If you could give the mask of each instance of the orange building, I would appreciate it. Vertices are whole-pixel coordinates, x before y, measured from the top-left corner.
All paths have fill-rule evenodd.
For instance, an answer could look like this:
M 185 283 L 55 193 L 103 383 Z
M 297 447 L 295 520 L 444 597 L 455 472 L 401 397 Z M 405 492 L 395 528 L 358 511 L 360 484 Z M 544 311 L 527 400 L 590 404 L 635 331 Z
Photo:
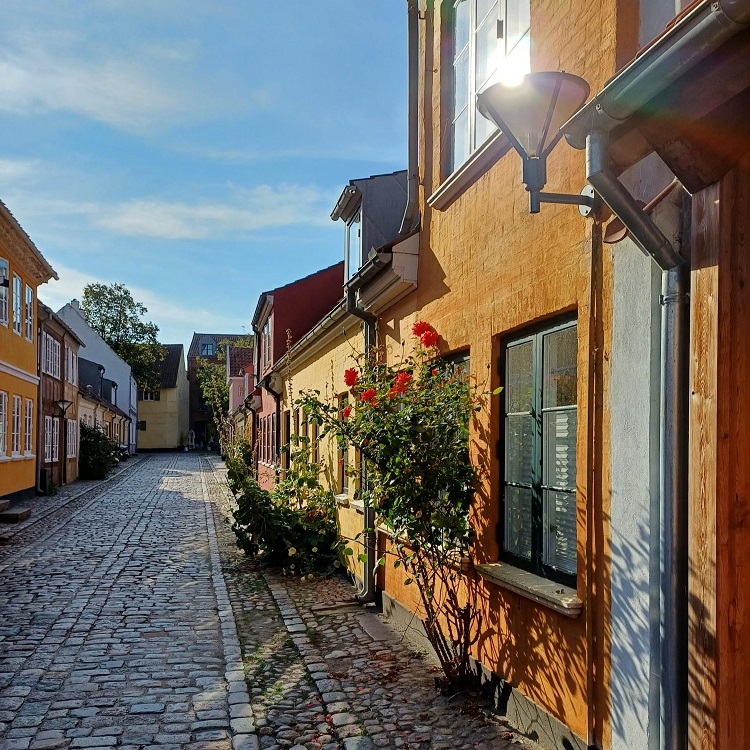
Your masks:
M 38 370 L 36 296 L 38 286 L 58 276 L 6 207 L 0 202 L 0 506 L 12 499 L 21 499 L 35 495 L 36 486 L 37 426 L 37 407 L 39 380 Z

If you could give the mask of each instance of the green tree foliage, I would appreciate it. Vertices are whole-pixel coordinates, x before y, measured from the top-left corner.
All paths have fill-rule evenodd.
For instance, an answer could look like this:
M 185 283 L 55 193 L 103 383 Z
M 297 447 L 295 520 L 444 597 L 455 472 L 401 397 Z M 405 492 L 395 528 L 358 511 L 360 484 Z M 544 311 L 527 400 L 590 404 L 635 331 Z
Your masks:
M 344 448 L 352 443 L 360 452 L 368 471 L 362 494 L 365 503 L 376 510 L 378 523 L 388 527 L 392 541 L 388 553 L 394 567 L 403 569 L 406 585 L 415 584 L 419 590 L 424 626 L 449 682 L 455 686 L 471 679 L 469 654 L 480 633 L 480 612 L 470 577 L 473 536 L 469 511 L 474 493 L 477 470 L 470 460 L 469 421 L 481 407 L 482 395 L 459 366 L 438 357 L 438 335 L 429 323 L 418 322 L 412 331 L 419 341 L 413 356 L 404 357 L 394 365 L 384 364 L 375 352 L 355 355 L 357 366 L 342 373 L 344 382 L 350 389 L 350 405 L 342 410 L 340 402 L 322 398 L 320 392 L 307 392 L 294 405 L 305 409 L 309 418 L 323 427 L 319 437 L 332 433 Z M 385 565 L 385 555 L 378 564 Z
M 81 479 L 104 479 L 118 463 L 117 455 L 118 445 L 112 440 L 100 429 L 80 422 L 79 475 Z
M 134 300 L 132 295 L 125 285 L 119 283 L 111 284 L 92 283 L 85 286 L 83 291 L 82 310 L 87 322 L 122 359 L 130 365 L 134 377 L 141 390 L 157 390 L 160 386 L 159 365 L 165 354 L 164 347 L 157 342 L 158 326 L 141 318 L 149 311 L 143 304 Z

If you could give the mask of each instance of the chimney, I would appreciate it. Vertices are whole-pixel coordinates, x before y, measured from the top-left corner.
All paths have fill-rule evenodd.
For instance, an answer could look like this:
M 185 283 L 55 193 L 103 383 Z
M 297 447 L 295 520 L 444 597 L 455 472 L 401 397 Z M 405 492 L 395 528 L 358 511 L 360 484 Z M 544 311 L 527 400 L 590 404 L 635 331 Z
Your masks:
M 75 309 L 80 312 L 80 304 L 78 299 L 73 299 L 70 303 L 71 307 Z

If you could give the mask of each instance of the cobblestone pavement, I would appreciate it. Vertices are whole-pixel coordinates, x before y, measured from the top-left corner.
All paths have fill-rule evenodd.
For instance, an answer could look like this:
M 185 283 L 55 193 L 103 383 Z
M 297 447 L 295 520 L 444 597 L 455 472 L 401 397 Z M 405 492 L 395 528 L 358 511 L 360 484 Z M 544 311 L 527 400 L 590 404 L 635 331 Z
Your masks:
M 322 750 L 371 750 L 375 748 L 484 750 L 518 747 L 521 740 L 485 716 L 474 698 L 447 699 L 435 694 L 433 666 L 392 631 L 375 614 L 352 604 L 353 589 L 343 578 L 302 582 L 261 571 L 237 549 L 229 519 L 232 502 L 224 484 L 223 463 L 193 453 L 153 456 L 130 468 L 120 481 L 100 485 L 80 495 L 0 548 L 0 750 L 119 747 L 129 750 L 184 748 L 191 750 Z

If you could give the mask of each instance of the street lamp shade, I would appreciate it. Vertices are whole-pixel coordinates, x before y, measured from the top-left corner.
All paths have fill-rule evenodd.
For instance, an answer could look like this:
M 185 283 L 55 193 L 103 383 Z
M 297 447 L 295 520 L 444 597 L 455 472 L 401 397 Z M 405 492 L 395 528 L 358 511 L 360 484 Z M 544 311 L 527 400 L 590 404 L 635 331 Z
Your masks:
M 55 402 L 58 407 L 64 415 L 66 413 L 68 408 L 73 404 L 73 401 L 64 399 L 62 399 Z
M 522 157 L 544 159 L 561 138 L 560 128 L 580 107 L 586 100 L 590 91 L 588 83 L 580 77 L 565 72 L 538 72 L 527 74 L 518 86 L 509 86 L 501 82 L 492 84 L 477 95 L 478 109 L 481 114 L 499 127 Z

